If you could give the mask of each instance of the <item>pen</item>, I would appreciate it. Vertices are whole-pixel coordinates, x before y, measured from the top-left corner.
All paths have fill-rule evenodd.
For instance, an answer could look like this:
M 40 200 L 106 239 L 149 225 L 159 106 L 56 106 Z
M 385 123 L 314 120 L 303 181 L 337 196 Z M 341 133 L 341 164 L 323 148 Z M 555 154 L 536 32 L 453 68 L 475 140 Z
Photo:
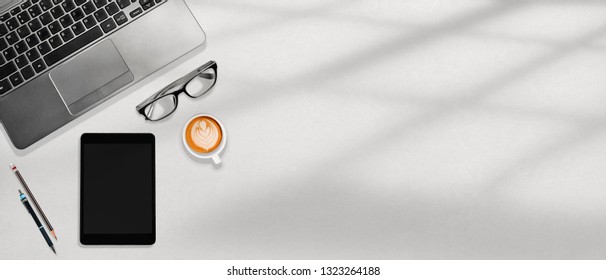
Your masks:
M 10 167 L 12 171 L 14 171 L 18 179 L 25 190 L 27 194 L 31 199 L 32 200 L 34 205 L 43 219 L 49 230 L 51 235 L 57 240 L 57 237 L 55 233 L 54 229 L 47 218 L 45 214 L 42 210 L 36 199 L 26 183 L 17 168 L 14 164 L 10 164 Z
M 51 240 L 47 234 L 46 231 L 41 223 L 27 199 L 25 195 L 19 190 L 20 195 L 20 199 L 28 211 L 31 215 L 43 236 L 49 246 L 56 255 L 56 253 L 53 244 Z

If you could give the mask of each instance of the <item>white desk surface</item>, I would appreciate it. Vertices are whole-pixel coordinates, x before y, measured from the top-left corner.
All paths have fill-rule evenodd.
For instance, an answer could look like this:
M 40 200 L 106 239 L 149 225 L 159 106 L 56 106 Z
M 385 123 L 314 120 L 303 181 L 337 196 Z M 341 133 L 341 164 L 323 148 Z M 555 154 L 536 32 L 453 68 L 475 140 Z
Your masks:
M 5 259 L 348 259 L 463 259 L 606 258 L 606 36 L 606 3 L 591 1 L 430 0 L 426 1 L 268 1 L 213 0 L 188 2 L 209 36 L 205 50 L 181 59 L 66 126 L 23 152 L 13 149 L 4 132 L 0 138 L 0 258 Z M 157 243 L 149 247 L 84 247 L 79 245 L 79 136 L 86 132 L 153 132 L 157 142 Z M 213 92 L 199 101 L 182 99 L 174 116 L 162 123 L 148 123 L 133 110 L 138 103 L 169 82 L 212 58 L 219 63 L 219 81 Z M 229 140 L 221 169 L 192 161 L 181 148 L 180 130 L 188 117 L 200 112 L 215 114 L 227 125 Z M 16 163 L 58 232 L 57 257 L 50 252 L 18 199 L 18 182 L 7 166 Z

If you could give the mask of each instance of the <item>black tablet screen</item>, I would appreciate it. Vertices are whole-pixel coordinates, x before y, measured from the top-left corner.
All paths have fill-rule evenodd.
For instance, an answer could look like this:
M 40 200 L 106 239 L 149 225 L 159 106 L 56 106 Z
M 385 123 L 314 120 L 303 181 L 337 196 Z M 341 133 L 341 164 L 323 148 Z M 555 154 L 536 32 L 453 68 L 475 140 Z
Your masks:
M 102 138 L 108 134 L 100 136 L 91 136 L 92 138 L 99 137 L 104 141 L 86 140 L 84 135 L 81 151 L 81 234 L 99 237 L 105 235 L 112 237 L 108 242 L 92 242 L 106 244 L 116 243 L 133 244 L 139 243 L 131 236 L 151 234 L 155 232 L 155 213 L 154 144 L 143 141 L 127 141 L 130 139 L 119 139 L 127 135 L 118 134 L 117 138 Z M 130 242 L 121 242 L 114 240 L 131 234 Z

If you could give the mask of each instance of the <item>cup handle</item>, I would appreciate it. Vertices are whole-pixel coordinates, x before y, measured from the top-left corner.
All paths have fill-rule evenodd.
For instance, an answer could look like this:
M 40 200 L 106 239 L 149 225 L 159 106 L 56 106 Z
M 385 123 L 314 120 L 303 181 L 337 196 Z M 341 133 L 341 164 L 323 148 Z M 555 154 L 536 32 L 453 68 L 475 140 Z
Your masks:
M 212 155 L 212 159 L 214 163 L 214 164 L 219 165 L 217 164 L 221 164 L 221 160 L 219 156 L 218 155 L 214 155 L 213 157 Z

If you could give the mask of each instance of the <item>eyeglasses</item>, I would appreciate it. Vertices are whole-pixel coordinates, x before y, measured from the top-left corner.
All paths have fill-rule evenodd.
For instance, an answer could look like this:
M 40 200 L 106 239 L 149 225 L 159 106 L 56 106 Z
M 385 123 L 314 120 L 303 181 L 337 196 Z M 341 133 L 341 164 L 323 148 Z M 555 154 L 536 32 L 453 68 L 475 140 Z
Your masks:
M 184 93 L 191 98 L 196 98 L 200 97 L 209 91 L 215 85 L 217 78 L 217 65 L 215 61 L 209 61 L 195 70 L 170 84 L 141 103 L 135 109 L 149 121 L 159 121 L 169 116 L 176 110 L 178 103 L 178 95 Z

